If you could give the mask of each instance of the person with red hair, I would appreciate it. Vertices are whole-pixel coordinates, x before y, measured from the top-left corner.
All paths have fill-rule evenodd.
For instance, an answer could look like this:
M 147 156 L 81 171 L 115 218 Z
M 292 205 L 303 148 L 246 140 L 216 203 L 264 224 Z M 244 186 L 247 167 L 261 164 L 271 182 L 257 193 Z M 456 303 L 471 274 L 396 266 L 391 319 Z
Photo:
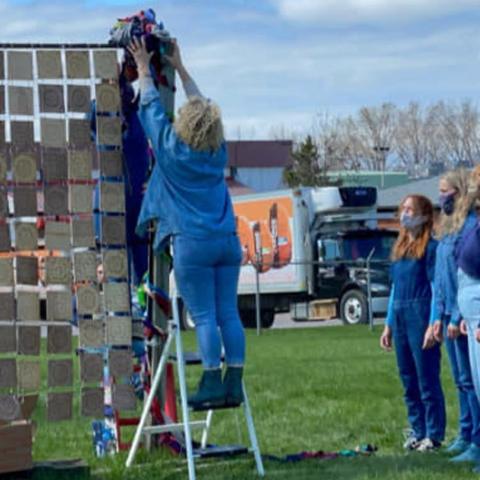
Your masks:
M 440 378 L 440 369 L 441 359 L 440 346 L 434 338 L 433 324 L 436 319 L 433 285 L 437 242 L 432 238 L 433 220 L 433 205 L 426 197 L 419 195 L 409 195 L 401 202 L 399 210 L 401 227 L 398 238 L 393 248 L 391 273 L 393 281 L 385 326 L 380 339 L 380 346 L 387 351 L 395 348 L 399 373 L 404 389 L 404 397 L 411 429 L 403 448 L 422 452 L 437 449 L 444 438 L 446 423 L 445 403 Z

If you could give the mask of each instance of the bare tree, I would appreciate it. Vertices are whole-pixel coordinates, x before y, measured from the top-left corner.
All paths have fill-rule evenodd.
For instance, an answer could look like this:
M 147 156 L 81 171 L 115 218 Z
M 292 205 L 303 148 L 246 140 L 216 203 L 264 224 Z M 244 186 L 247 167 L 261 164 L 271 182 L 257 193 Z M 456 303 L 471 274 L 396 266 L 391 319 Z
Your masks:
M 477 163 L 480 157 L 480 138 L 479 134 L 480 120 L 480 116 L 478 108 L 470 99 L 459 105 L 440 102 L 435 106 L 435 112 L 437 120 L 441 126 L 441 132 L 439 140 L 443 142 L 446 159 L 446 163 L 451 167 L 458 165 L 472 166 Z
M 425 163 L 427 158 L 426 151 L 427 149 L 423 130 L 425 125 L 424 113 L 419 104 L 415 102 L 411 102 L 405 109 L 399 110 L 398 117 L 398 123 L 395 135 L 395 151 L 398 155 L 399 165 L 410 173 L 412 173 L 419 167 Z
M 348 137 L 346 128 L 345 121 L 336 116 L 333 116 L 327 112 L 317 116 L 317 121 L 314 127 L 314 134 L 313 134 L 318 151 L 318 157 L 320 165 L 325 171 L 330 170 L 339 170 L 356 168 L 351 162 L 350 147 L 350 141 Z
M 424 163 L 424 170 L 418 173 L 424 175 L 428 174 L 432 167 L 436 166 L 439 171 L 444 170 L 448 165 L 448 149 L 446 144 L 443 140 L 443 128 L 441 120 L 441 105 L 437 103 L 427 107 L 424 122 L 425 122 L 423 131 L 426 147 L 426 159 Z
M 364 107 L 360 109 L 357 120 L 358 136 L 364 151 L 364 162 L 368 169 L 380 170 L 385 171 L 387 164 L 387 159 L 392 150 L 394 136 L 397 124 L 396 120 L 397 114 L 397 109 L 395 105 L 391 103 L 384 103 L 378 107 Z
M 408 106 L 398 111 L 398 123 L 395 135 L 394 149 L 395 153 L 398 158 L 398 166 L 406 170 L 411 175 L 416 177 L 426 175 L 432 165 L 443 165 L 445 156 L 444 151 L 444 145 L 441 140 L 442 130 L 441 122 L 438 121 L 439 117 L 438 105 L 429 106 L 425 109 L 416 102 L 411 102 Z
M 344 143 L 345 163 L 348 169 L 354 169 L 356 170 L 364 168 L 368 168 L 368 164 L 370 159 L 371 154 L 366 146 L 358 127 L 358 122 L 352 117 L 350 116 L 342 121 L 342 126 Z
M 284 123 L 276 125 L 270 127 L 268 134 L 268 138 L 274 140 L 279 140 L 292 139 L 293 135 L 293 132 L 286 127 Z
M 325 113 L 318 115 L 317 120 L 308 133 L 317 150 L 316 155 L 318 166 L 324 172 L 334 170 L 384 170 L 388 168 L 399 168 L 416 177 L 427 175 L 431 172 L 454 167 L 459 165 L 472 166 L 480 161 L 480 110 L 474 102 L 468 100 L 460 104 L 440 102 L 425 106 L 413 101 L 403 108 L 397 108 L 393 103 L 385 103 L 378 106 L 361 108 L 355 115 L 343 118 Z M 297 147 L 304 141 L 305 135 L 299 136 L 282 125 L 275 130 L 270 130 L 273 138 L 291 138 Z

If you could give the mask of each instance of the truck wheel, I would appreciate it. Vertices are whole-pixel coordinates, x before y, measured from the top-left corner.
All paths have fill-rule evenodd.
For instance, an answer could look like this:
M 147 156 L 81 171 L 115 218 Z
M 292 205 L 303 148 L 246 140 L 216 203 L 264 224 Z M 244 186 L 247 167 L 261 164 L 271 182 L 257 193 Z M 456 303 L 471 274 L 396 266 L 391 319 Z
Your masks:
M 344 324 L 349 325 L 363 324 L 368 322 L 368 308 L 366 296 L 359 290 L 349 290 L 342 296 L 340 304 L 340 315 Z
M 274 321 L 275 314 L 274 310 L 262 310 L 261 315 L 261 324 L 262 328 L 268 329 L 269 328 L 273 325 Z
M 240 317 L 245 328 L 249 328 L 253 329 L 256 328 L 256 311 L 250 309 L 246 310 L 240 310 Z M 273 310 L 261 309 L 261 328 L 269 328 L 273 325 L 274 321 L 275 312 Z

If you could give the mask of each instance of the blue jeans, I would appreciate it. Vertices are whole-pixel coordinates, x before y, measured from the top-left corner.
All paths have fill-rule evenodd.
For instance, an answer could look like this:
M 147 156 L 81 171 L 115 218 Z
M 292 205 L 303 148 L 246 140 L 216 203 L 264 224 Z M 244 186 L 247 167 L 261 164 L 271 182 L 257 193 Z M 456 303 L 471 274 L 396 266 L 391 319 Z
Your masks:
M 457 339 L 451 340 L 447 337 L 445 332 L 445 346 L 449 357 L 452 374 L 457 389 L 459 404 L 459 435 L 465 440 L 480 446 L 480 407 L 478 402 L 473 384 L 469 355 L 468 338 L 461 334 Z
M 422 346 L 425 332 L 428 326 L 430 304 L 421 300 L 394 302 L 395 318 L 393 328 L 393 336 L 399 372 L 404 389 L 404 397 L 407 408 L 408 420 L 417 438 L 422 439 L 426 437 L 441 442 L 444 438 L 446 423 L 445 403 L 440 378 L 441 351 L 438 344 L 427 350 L 423 350 Z
M 237 306 L 237 291 L 242 253 L 238 236 L 232 235 L 208 238 L 195 238 L 182 235 L 175 236 L 173 241 L 175 277 L 179 292 L 195 324 L 199 348 L 204 368 L 219 368 L 221 360 L 221 343 L 223 339 L 227 365 L 242 366 L 245 360 L 245 337 Z
M 470 363 L 472 378 L 474 387 L 478 401 L 480 402 L 480 345 L 475 338 L 475 333 L 480 321 L 480 281 L 471 277 L 459 269 L 458 272 L 458 304 L 460 312 L 467 325 L 468 335 L 468 343 Z

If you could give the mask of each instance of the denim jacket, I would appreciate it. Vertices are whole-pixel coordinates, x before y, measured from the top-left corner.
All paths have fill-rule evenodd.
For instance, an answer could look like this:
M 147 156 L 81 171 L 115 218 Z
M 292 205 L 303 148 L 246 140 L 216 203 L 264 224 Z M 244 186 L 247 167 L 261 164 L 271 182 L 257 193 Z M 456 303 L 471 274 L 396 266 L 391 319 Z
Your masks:
M 455 244 L 457 240 L 458 234 L 450 234 L 444 236 L 439 242 L 437 250 L 434 282 L 436 295 L 435 296 L 438 320 L 442 320 L 449 315 L 451 324 L 458 326 L 460 322 L 460 314 L 458 309 L 457 298 L 458 283 L 457 280 L 457 267 L 454 255 Z
M 194 151 L 178 137 L 162 105 L 158 91 L 152 86 L 142 91 L 139 117 L 145 133 L 151 144 L 156 161 L 143 202 L 137 226 L 137 234 L 145 235 L 148 224 L 151 220 L 157 220 L 157 229 L 154 244 L 155 249 L 164 249 L 169 235 L 184 234 L 194 237 L 206 238 L 234 233 L 236 228 L 231 200 L 224 177 L 224 171 L 227 161 L 226 146 L 224 142 L 217 151 Z
M 460 240 L 472 227 L 476 221 L 476 216 L 473 214 L 469 214 L 459 232 L 455 234 L 445 235 L 440 241 L 437 249 L 435 271 L 435 296 L 438 319 L 441 320 L 446 316 L 450 316 L 450 322 L 454 325 L 459 325 L 461 319 L 457 299 L 458 287 L 457 270 L 458 268 L 455 256 L 455 247 Z

